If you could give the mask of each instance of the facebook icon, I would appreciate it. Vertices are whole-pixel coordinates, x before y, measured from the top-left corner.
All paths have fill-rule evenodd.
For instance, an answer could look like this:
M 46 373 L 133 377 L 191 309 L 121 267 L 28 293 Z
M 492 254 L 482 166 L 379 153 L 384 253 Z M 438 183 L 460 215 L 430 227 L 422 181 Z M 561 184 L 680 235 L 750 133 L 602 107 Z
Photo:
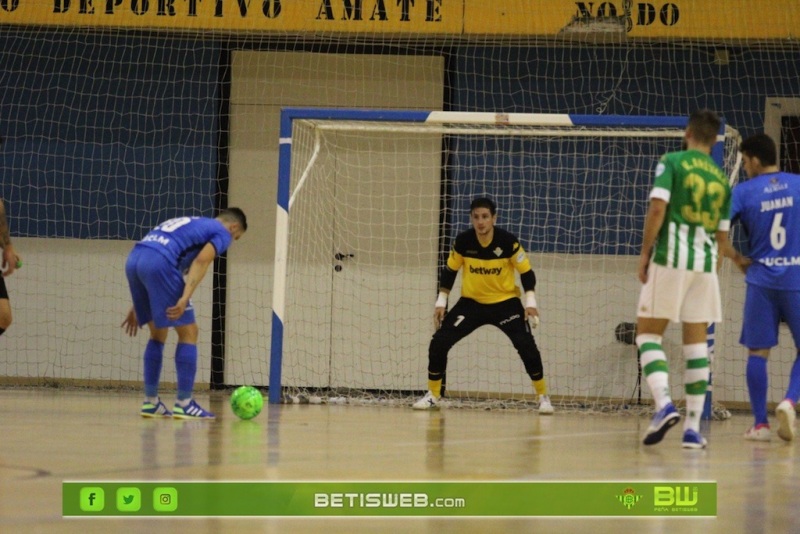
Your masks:
M 104 490 L 99 487 L 83 487 L 80 491 L 80 510 L 86 512 L 98 512 L 104 510 Z

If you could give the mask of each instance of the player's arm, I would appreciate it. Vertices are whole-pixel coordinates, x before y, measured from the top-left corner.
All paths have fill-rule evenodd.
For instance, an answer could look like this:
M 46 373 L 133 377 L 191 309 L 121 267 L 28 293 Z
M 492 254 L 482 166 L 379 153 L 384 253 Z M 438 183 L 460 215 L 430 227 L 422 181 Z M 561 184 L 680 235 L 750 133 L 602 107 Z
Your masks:
M 639 261 L 638 274 L 639 279 L 642 283 L 646 283 L 648 276 L 648 269 L 651 256 L 657 237 L 666 217 L 668 203 L 661 198 L 651 197 L 644 225 L 644 235 L 641 248 Z
M 671 198 L 673 182 L 673 167 L 668 155 L 664 155 L 659 161 L 656 167 L 654 184 L 649 196 L 649 203 L 643 230 L 643 239 L 638 268 L 638 277 L 642 283 L 646 283 L 648 276 L 648 270 L 654 247 L 659 233 L 666 218 L 667 210 Z
M 525 310 L 525 315 L 526 319 L 530 318 L 533 327 L 536 328 L 540 323 L 537 301 L 536 303 L 535 293 L 536 277 L 532 268 L 528 271 L 520 274 L 520 279 L 524 292 L 524 298 L 523 303 Z
M 732 194 L 730 200 L 730 214 L 727 221 L 721 221 L 719 230 L 716 234 L 719 252 L 719 263 L 718 268 L 721 267 L 721 262 L 722 258 L 726 257 L 732 260 L 737 267 L 745 274 L 752 262 L 751 259 L 741 254 L 729 241 L 729 233 L 732 223 L 738 220 L 741 222 L 741 215 L 744 210 L 744 199 L 742 198 L 745 193 L 743 189 L 737 186 L 732 190 Z
M 4 276 L 9 276 L 14 272 L 21 259 L 17 254 L 11 242 L 5 207 L 1 198 L 0 200 L 0 246 L 3 250 L 1 267 Z
M 458 270 L 452 270 L 449 265 L 445 265 L 442 269 L 440 276 L 439 291 L 434 308 L 434 325 L 436 329 L 440 328 L 443 319 L 446 312 L 448 297 L 454 284 Z
M 216 256 L 216 249 L 211 243 L 207 243 L 201 250 L 190 266 L 185 278 L 185 286 L 182 296 L 174 306 L 167 308 L 167 317 L 171 320 L 176 320 L 182 316 L 195 290 L 199 285 Z
M 534 329 L 539 325 L 539 316 L 538 307 L 535 296 L 536 276 L 529 259 L 522 246 L 517 243 L 511 260 L 514 267 L 520 274 L 520 280 L 524 293 L 523 305 L 525 309 L 525 319 L 530 318 Z
M 464 258 L 456 249 L 457 244 L 451 250 L 444 268 L 442 268 L 439 279 L 439 292 L 434 307 L 434 325 L 435 329 L 440 328 L 447 308 L 447 303 L 449 294 L 454 284 L 459 270 L 464 262 Z
M 718 230 L 715 235 L 718 245 L 720 262 L 719 268 L 722 258 L 726 257 L 732 260 L 737 267 L 744 273 L 746 272 L 752 262 L 751 259 L 741 254 L 729 241 L 729 231 Z

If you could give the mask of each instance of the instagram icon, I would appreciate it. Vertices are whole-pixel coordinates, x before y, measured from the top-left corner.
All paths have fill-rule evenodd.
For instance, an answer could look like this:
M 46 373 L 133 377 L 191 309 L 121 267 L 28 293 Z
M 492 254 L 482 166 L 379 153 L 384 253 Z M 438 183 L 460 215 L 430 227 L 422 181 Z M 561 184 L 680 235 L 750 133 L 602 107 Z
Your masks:
M 172 487 L 158 487 L 153 490 L 153 507 L 156 512 L 173 512 L 177 510 L 178 506 L 178 494 L 176 489 Z

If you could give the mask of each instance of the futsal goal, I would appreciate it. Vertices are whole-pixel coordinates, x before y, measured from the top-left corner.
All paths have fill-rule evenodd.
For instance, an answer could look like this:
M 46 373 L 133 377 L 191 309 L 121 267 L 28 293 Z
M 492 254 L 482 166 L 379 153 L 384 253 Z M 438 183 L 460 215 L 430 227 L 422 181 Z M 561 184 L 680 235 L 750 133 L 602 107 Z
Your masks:
M 536 272 L 541 325 L 535 332 L 552 396 L 561 407 L 627 409 L 643 402 L 636 393 L 638 370 L 635 345 L 620 342 L 614 332 L 619 323 L 634 321 L 639 288 L 636 272 L 643 223 L 656 162 L 663 153 L 680 149 L 687 118 L 671 117 L 480 113 L 288 108 L 282 112 L 269 392 L 270 402 L 303 399 L 373 403 L 404 403 L 426 390 L 427 346 L 434 329 L 432 316 L 439 274 L 456 234 L 470 227 L 468 207 L 474 196 L 490 196 L 498 205 L 498 226 L 517 234 Z M 450 354 L 446 380 L 447 395 L 453 405 L 524 406 L 532 399 L 532 386 L 512 345 L 498 330 L 484 326 L 454 347 Z M 712 155 L 736 180 L 738 133 L 724 124 Z M 682 365 L 673 365 L 672 387 L 682 387 Z M 666 337 L 666 351 L 674 350 L 680 339 Z M 452 306 L 459 296 L 460 276 L 449 299 Z

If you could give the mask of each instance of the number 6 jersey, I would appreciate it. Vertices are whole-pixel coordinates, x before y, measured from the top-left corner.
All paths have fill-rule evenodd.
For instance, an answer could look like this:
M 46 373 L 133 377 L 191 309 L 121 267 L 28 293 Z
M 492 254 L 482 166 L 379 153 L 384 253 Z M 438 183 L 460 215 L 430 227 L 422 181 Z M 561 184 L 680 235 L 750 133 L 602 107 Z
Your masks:
M 731 220 L 740 220 L 748 237 L 749 255 L 753 262 L 747 271 L 746 283 L 773 289 L 790 290 L 800 290 L 800 204 L 800 176 L 782 172 L 761 174 L 734 187 L 731 214 Z

